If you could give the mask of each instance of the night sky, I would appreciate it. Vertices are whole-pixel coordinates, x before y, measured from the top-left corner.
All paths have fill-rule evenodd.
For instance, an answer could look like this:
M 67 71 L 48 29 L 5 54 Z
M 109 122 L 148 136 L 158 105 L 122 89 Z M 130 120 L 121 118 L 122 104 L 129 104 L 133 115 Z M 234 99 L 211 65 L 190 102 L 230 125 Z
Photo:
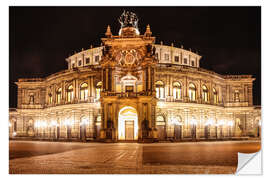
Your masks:
M 256 79 L 254 86 L 254 105 L 260 105 L 261 101 L 261 11 L 260 7 L 142 7 L 138 8 L 132 7 L 10 7 L 9 12 L 9 90 L 9 107 L 17 107 L 17 89 L 14 83 L 20 78 L 45 77 L 51 74 L 68 68 L 65 59 L 75 51 L 78 52 L 83 48 L 88 50 L 91 44 L 95 47 L 100 45 L 100 38 L 104 37 L 107 25 L 111 25 L 112 34 L 117 35 L 119 31 L 120 25 L 117 19 L 122 13 L 124 9 L 136 13 L 139 19 L 139 29 L 142 35 L 145 31 L 146 25 L 150 24 L 151 30 L 156 38 L 156 44 L 163 40 L 163 44 L 169 45 L 172 43 L 179 48 L 181 44 L 186 49 L 191 49 L 198 52 L 202 57 L 200 67 L 211 70 L 221 74 L 252 74 Z

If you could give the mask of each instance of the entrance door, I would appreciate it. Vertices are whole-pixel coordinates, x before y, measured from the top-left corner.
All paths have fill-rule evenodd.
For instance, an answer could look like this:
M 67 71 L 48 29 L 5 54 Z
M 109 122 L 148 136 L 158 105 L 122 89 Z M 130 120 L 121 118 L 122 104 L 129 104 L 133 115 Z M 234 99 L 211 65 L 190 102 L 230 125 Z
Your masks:
M 125 121 L 125 140 L 134 140 L 134 121 Z
M 180 138 L 181 140 L 181 126 L 179 125 L 175 125 L 174 127 L 175 139 L 179 140 Z
M 164 140 L 165 138 L 165 126 L 163 125 L 157 125 L 158 137 L 159 140 Z
M 86 129 L 85 125 L 81 125 L 80 128 L 80 136 L 81 140 L 86 140 Z

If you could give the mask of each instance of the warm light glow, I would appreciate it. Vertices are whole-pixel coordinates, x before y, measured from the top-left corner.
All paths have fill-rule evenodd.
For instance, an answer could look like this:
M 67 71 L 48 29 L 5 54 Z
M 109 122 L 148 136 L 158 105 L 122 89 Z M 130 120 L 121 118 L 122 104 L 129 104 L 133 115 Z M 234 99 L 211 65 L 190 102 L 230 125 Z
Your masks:
M 74 120 L 65 120 L 64 123 L 65 126 L 72 126 L 74 124 Z
M 228 126 L 232 127 L 233 125 L 233 121 L 228 121 L 227 125 L 228 123 Z
M 222 120 L 220 120 L 218 123 L 218 125 L 222 126 L 226 123 Z
M 214 124 L 214 123 L 212 119 L 208 119 L 206 123 L 205 122 L 205 126 L 210 125 L 210 126 Z
M 170 119 L 169 124 L 172 125 L 183 125 L 183 123 L 182 123 L 180 118 L 178 117 L 174 117 Z
M 55 121 L 51 121 L 50 126 L 59 126 L 57 122 Z
M 40 122 L 38 121 L 37 120 L 34 124 L 35 129 L 36 128 L 39 128 L 40 126 Z
M 9 127 L 13 126 L 12 125 L 9 121 Z
M 83 118 L 81 122 L 80 121 L 80 125 L 89 125 L 90 124 L 88 118 Z
M 18 134 L 15 132 L 13 132 L 12 135 L 15 136 Z
M 134 140 L 137 140 L 138 138 L 138 121 L 137 112 L 135 108 L 129 106 L 125 106 L 127 107 L 122 108 L 119 113 L 118 122 L 118 139 L 121 140 L 125 140 L 125 121 L 134 121 Z
M 193 119 L 191 119 L 190 122 L 191 125 L 197 125 L 197 120 Z

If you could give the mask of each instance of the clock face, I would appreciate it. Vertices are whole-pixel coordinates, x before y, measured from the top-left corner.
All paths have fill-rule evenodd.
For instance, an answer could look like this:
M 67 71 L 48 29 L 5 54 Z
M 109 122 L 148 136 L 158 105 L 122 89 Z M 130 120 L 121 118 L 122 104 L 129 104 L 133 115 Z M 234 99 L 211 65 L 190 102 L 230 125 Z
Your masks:
M 128 64 L 133 64 L 135 60 L 135 58 L 131 53 L 127 53 L 125 57 L 125 63 Z

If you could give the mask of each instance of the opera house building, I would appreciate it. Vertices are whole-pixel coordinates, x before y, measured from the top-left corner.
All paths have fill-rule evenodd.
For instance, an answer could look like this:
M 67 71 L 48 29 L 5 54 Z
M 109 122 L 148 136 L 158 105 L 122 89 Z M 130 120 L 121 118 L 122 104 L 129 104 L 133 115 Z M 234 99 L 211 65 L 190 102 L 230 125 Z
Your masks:
M 260 130 L 261 108 L 253 105 L 253 83 L 255 79 L 250 75 L 223 75 L 201 68 L 200 63 L 201 56 L 194 52 L 172 45 L 155 44 L 155 38 L 152 34 L 149 24 L 145 29 L 145 33 L 140 33 L 138 27 L 138 20 L 135 14 L 130 12 L 124 12 L 119 19 L 121 26 L 118 35 L 113 35 L 109 26 L 104 30 L 105 34 L 100 47 L 91 47 L 76 53 L 66 58 L 68 68 L 44 78 L 26 78 L 18 79 L 17 86 L 17 107 L 9 110 L 9 138 L 39 139 L 61 141 L 90 141 L 113 142 L 125 141 L 144 142 L 214 140 L 225 139 L 260 137 Z

